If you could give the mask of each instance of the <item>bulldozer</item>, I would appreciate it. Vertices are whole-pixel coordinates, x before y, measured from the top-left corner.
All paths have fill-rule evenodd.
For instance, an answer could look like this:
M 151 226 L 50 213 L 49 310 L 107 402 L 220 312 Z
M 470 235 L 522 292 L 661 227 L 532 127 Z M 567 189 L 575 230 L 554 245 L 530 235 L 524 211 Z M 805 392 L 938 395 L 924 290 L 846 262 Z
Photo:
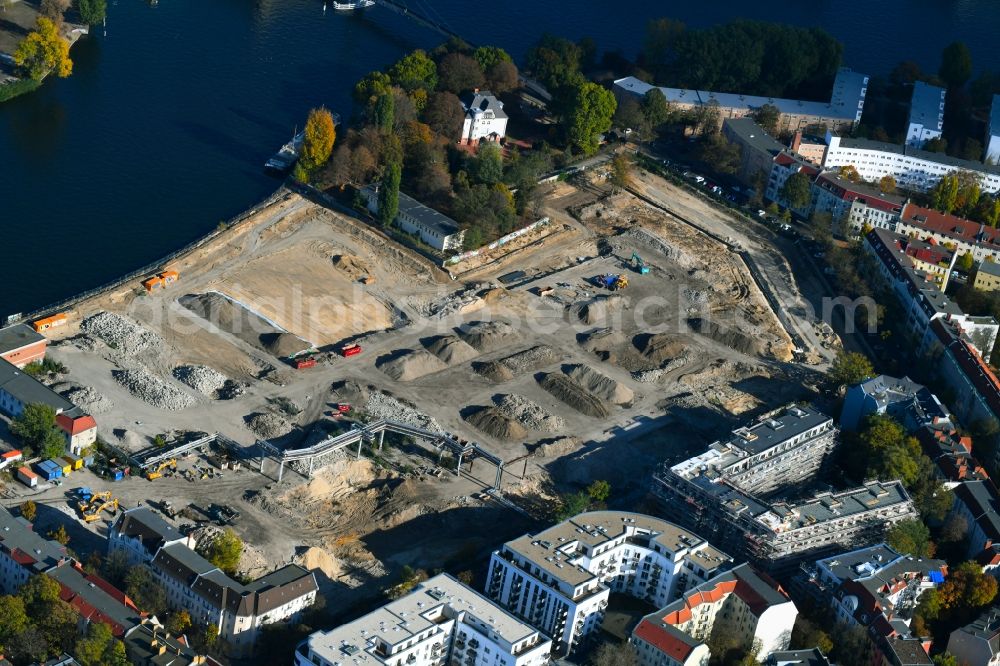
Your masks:
M 176 459 L 171 459 L 162 462 L 154 468 L 148 471 L 146 475 L 147 480 L 151 481 L 161 477 L 165 469 L 171 468 L 176 470 L 177 466 L 177 462 Z
M 649 267 L 645 263 L 641 256 L 639 256 L 634 250 L 630 260 L 632 265 L 639 274 L 644 275 L 649 273 Z

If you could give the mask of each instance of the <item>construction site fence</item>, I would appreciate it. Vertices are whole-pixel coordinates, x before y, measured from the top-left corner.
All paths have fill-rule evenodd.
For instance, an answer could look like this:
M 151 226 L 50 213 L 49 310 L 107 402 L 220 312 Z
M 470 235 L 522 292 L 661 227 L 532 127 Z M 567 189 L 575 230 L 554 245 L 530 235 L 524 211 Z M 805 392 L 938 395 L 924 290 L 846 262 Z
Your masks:
M 201 247 L 242 222 L 289 195 L 289 190 L 282 186 L 267 198 L 251 208 L 242 212 L 226 221 L 219 224 L 215 229 L 175 251 L 109 282 L 61 301 L 27 313 L 20 313 L 7 316 L 4 323 L 8 325 L 26 320 L 33 320 L 41 317 L 70 309 L 81 302 L 98 295 L 121 287 L 141 277 L 158 271 L 167 263 Z
M 535 222 L 514 231 L 488 244 L 477 249 L 468 251 L 461 254 L 452 256 L 443 262 L 442 267 L 450 267 L 469 259 L 479 256 L 481 253 L 493 250 L 542 226 L 549 224 L 549 217 L 544 217 Z

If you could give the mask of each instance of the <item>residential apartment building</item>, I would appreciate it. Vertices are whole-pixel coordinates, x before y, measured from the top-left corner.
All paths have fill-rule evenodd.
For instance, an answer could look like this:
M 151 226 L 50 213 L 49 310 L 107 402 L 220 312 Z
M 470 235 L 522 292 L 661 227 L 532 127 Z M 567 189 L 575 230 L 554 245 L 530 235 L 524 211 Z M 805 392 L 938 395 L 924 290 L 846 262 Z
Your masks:
M 552 642 L 535 628 L 511 615 L 504 608 L 464 585 L 447 574 L 440 574 L 420 584 L 404 597 L 390 602 L 363 617 L 330 630 L 313 633 L 295 649 L 295 666 L 346 666 L 350 664 L 368 664 L 388 666 L 442 666 L 446 664 L 461 664 L 465 666 L 541 666 L 549 663 Z
M 751 117 L 725 119 L 721 132 L 729 142 L 740 146 L 740 154 L 741 162 L 736 175 L 740 182 L 754 188 L 760 183 L 766 183 L 772 170 L 774 157 L 786 150 L 784 146 L 765 132 Z
M 142 622 L 144 614 L 128 596 L 97 575 L 87 573 L 79 562 L 73 561 L 49 570 L 46 575 L 60 585 L 60 598 L 71 606 L 80 618 L 82 634 L 88 624 L 96 622 L 107 625 L 115 637 L 120 638 L 128 631 Z
M 851 387 L 846 391 L 840 419 L 840 429 L 847 431 L 857 431 L 863 426 L 865 417 L 873 414 L 888 415 L 904 426 L 907 431 L 913 431 L 928 425 L 951 424 L 950 414 L 937 397 L 926 387 L 911 380 L 907 377 L 897 378 L 886 375 L 879 375 Z
M 45 358 L 47 347 L 47 339 L 26 324 L 15 324 L 0 329 L 0 357 L 19 368 L 22 368 L 30 363 L 41 361 Z
M 503 103 L 488 91 L 476 90 L 466 95 L 462 102 L 462 107 L 464 115 L 462 134 L 458 143 L 476 145 L 483 141 L 498 142 L 505 137 L 508 117 L 503 108 Z
M 783 589 L 771 578 L 753 570 L 748 564 L 743 564 L 688 591 L 671 604 L 644 617 L 632 632 L 630 642 L 634 647 L 640 666 L 702 666 L 712 657 L 708 642 L 723 635 L 728 643 L 747 649 L 757 645 L 762 656 L 787 649 L 798 610 Z
M 1000 95 L 994 95 L 986 131 L 984 161 L 989 164 L 996 164 L 1000 163 Z
M 976 262 L 995 261 L 1000 262 L 1000 230 L 952 215 L 907 203 L 895 232 L 928 241 L 933 240 L 942 245 L 950 247 L 959 255 L 970 253 Z
M 895 194 L 887 194 L 874 187 L 864 183 L 854 183 L 832 171 L 824 171 L 817 176 L 812 185 L 813 197 L 812 211 L 830 214 L 833 234 L 845 238 L 858 238 L 866 227 L 877 228 L 895 231 L 907 200 Z
M 905 143 L 909 146 L 916 148 L 922 148 L 927 140 L 942 137 L 946 92 L 944 88 L 930 85 L 921 81 L 915 81 L 913 89 Z
M 402 192 L 399 192 L 398 211 L 396 221 L 406 233 L 417 235 L 422 242 L 437 250 L 461 249 L 464 238 L 464 232 L 457 223 L 440 212 L 426 206 Z M 373 215 L 377 214 L 379 205 L 378 184 L 371 184 L 362 189 L 361 193 L 367 201 L 367 208 Z
M 817 647 L 812 649 L 790 650 L 773 652 L 766 656 L 763 662 L 766 666 L 830 666 L 829 659 Z
M 710 105 L 718 108 L 722 120 L 746 117 L 765 105 L 775 106 L 780 112 L 778 129 L 781 133 L 826 128 L 838 131 L 850 131 L 861 118 L 869 77 L 848 68 L 840 68 L 835 79 L 829 103 L 755 96 L 732 93 L 712 92 L 663 87 L 659 88 L 670 105 L 679 110 L 694 110 Z M 625 96 L 644 97 L 654 86 L 634 77 L 626 77 L 615 81 L 612 90 L 619 99 Z
M 805 174 L 811 183 L 820 172 L 820 168 L 801 157 L 788 151 L 784 151 L 774 157 L 764 192 L 765 199 L 777 202 L 791 210 L 801 217 L 808 218 L 814 208 L 813 193 L 810 185 L 810 201 L 800 207 L 794 207 L 783 197 L 783 189 L 787 181 L 792 175 L 800 172 Z
M 968 544 L 967 557 L 974 558 L 1000 541 L 1000 498 L 996 488 L 990 480 L 967 481 L 957 485 L 954 490 L 956 500 L 952 509 L 953 513 L 965 518 L 968 524 L 967 540 Z
M 981 420 L 1000 424 L 1000 382 L 984 360 L 975 341 L 970 338 L 960 325 L 952 324 L 942 318 L 932 322 L 931 329 L 937 339 L 937 345 L 931 348 L 937 371 L 943 382 L 953 393 L 952 405 L 955 415 L 964 423 L 974 423 Z
M 120 512 L 108 533 L 108 553 L 122 553 L 129 566 L 150 563 L 162 547 L 174 544 L 180 544 L 193 549 L 194 545 L 190 537 L 182 535 L 178 529 L 168 523 L 146 505 Z
M 916 433 L 924 452 L 935 464 L 938 478 L 947 488 L 952 489 L 964 481 L 985 480 L 989 478 L 987 472 L 973 455 L 973 445 L 972 438 L 959 432 L 950 421 L 921 427 Z
M 161 626 L 149 620 L 145 620 L 127 632 L 122 638 L 130 664 L 134 666 L 222 666 L 215 659 L 201 654 L 188 645 L 185 638 L 172 636 Z
M 984 261 L 976 268 L 973 280 L 973 288 L 984 291 L 995 291 L 1000 290 L 1000 265 L 992 261 Z
M 995 607 L 991 607 L 971 623 L 955 630 L 950 634 L 947 644 L 947 652 L 954 656 L 958 663 L 979 666 L 1000 666 L 1000 613 Z
M 0 507 L 0 590 L 4 594 L 15 594 L 28 580 L 30 576 L 47 572 L 70 561 L 65 547 L 34 532 L 32 524 L 23 518 L 14 516 L 7 510 Z
M 992 193 L 1000 192 L 1000 167 L 952 157 L 907 146 L 862 139 L 844 138 L 828 132 L 826 153 L 823 164 L 825 169 L 837 169 L 844 166 L 854 166 L 864 180 L 875 182 L 888 175 L 893 177 L 900 187 L 923 192 L 929 190 L 944 176 L 958 170 L 973 172 L 982 178 L 982 191 Z
M 731 558 L 697 536 L 669 522 L 637 513 L 610 511 L 584 513 L 534 535 L 526 535 L 507 543 L 492 555 L 485 593 L 504 608 L 551 636 L 553 653 L 569 654 L 599 628 L 611 592 L 626 594 L 657 606 L 664 606 L 681 594 L 713 577 L 730 566 Z

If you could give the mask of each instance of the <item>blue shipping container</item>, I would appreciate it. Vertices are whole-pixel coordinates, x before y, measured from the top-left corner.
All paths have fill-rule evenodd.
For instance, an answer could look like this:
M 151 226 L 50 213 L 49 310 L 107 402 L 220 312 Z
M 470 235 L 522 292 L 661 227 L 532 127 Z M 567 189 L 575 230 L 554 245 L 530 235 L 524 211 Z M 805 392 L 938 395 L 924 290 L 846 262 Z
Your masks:
M 40 463 L 36 463 L 35 468 L 42 477 L 47 481 L 51 481 L 61 476 L 61 470 L 57 468 L 54 464 L 48 463 L 48 461 L 44 461 Z

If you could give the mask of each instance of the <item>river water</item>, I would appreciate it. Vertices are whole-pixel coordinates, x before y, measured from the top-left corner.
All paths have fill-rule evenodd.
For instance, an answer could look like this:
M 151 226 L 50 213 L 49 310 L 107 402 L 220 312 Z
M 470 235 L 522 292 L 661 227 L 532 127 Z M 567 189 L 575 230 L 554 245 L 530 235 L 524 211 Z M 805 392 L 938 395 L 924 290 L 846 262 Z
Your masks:
M 262 163 L 301 125 L 308 108 L 322 104 L 349 116 L 352 84 L 370 70 L 384 67 L 412 48 L 434 46 L 442 38 L 381 7 L 347 15 L 323 10 L 323 0 L 161 0 L 153 7 L 145 0 L 109 0 L 107 35 L 99 30 L 73 47 L 74 73 L 69 79 L 48 81 L 38 92 L 0 106 L 0 226 L 7 241 L 0 247 L 0 316 L 30 310 L 100 284 L 156 259 L 214 228 L 219 223 L 268 195 L 279 183 L 262 172 Z M 718 0 L 712 3 L 600 2 L 588 0 L 511 0 L 499 3 L 471 3 L 466 0 L 408 0 L 412 9 L 432 13 L 472 42 L 500 44 L 519 59 L 540 34 L 547 31 L 573 38 L 591 35 L 601 48 L 636 53 L 647 20 L 666 14 L 696 27 L 740 17 L 824 26 L 845 44 L 845 63 L 866 72 L 883 73 L 906 57 L 935 69 L 942 46 L 959 37 L 970 45 L 977 68 L 1000 69 L 1000 15 L 995 0 L 778 1 L 759 3 Z

